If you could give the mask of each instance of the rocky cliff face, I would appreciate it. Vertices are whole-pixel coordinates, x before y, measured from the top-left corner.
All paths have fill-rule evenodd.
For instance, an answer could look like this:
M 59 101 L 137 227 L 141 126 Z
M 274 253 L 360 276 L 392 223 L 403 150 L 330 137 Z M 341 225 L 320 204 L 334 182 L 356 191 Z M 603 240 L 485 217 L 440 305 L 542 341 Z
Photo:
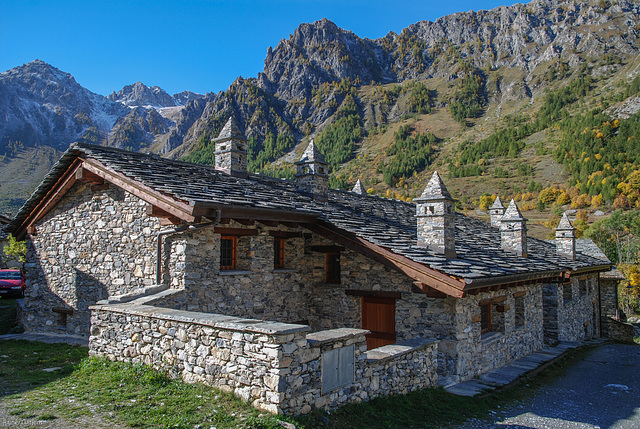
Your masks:
M 440 18 L 434 22 L 422 21 L 408 27 L 399 34 L 390 33 L 383 38 L 374 40 L 363 39 L 326 20 L 301 25 L 291 36 L 268 50 L 264 70 L 256 78 L 233 82 L 228 91 L 207 99 L 206 108 L 186 111 L 166 149 L 179 154 L 186 153 L 178 144 L 191 148 L 201 136 L 217 132 L 210 126 L 221 123 L 221 116 L 234 114 L 247 133 L 261 140 L 267 132 L 292 132 L 298 139 L 311 130 L 320 130 L 330 121 L 343 99 L 337 84 L 344 80 L 359 87 L 370 84 L 376 85 L 418 79 L 427 84 L 444 81 L 451 87 L 460 77 L 460 63 L 468 63 L 489 81 L 485 88 L 487 101 L 499 103 L 531 97 L 547 85 L 539 77 L 550 67 L 559 65 L 573 71 L 591 60 L 607 57 L 619 59 L 637 55 L 640 47 L 638 41 L 640 17 L 637 4 L 623 0 L 615 2 L 535 0 L 530 3 L 484 11 L 458 13 Z M 359 99 L 363 114 L 368 110 L 397 111 L 397 106 L 371 105 L 369 100 Z M 591 71 L 595 76 L 610 73 L 616 66 L 604 63 Z M 440 105 L 446 105 L 449 94 L 447 86 L 439 89 Z

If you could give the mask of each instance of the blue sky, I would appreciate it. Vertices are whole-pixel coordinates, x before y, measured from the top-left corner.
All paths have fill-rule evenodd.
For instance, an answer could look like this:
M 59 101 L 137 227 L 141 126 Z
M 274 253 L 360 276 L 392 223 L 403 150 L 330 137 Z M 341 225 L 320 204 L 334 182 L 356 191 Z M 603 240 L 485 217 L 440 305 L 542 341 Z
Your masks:
M 267 48 L 276 46 L 281 39 L 289 37 L 300 23 L 326 18 L 362 37 L 379 38 L 391 31 L 398 33 L 407 26 L 421 20 L 433 20 L 451 13 L 472 10 L 489 9 L 518 2 L 505 0 L 453 0 L 443 1 L 421 0 L 264 0 L 260 1 L 238 0 L 129 1 L 113 0 L 96 1 L 46 0 L 0 0 L 0 72 L 39 58 L 74 76 L 80 84 L 95 92 L 105 95 L 137 81 L 161 87 L 171 94 L 185 90 L 203 93 L 225 90 L 237 76 L 254 77 L 263 69 Z

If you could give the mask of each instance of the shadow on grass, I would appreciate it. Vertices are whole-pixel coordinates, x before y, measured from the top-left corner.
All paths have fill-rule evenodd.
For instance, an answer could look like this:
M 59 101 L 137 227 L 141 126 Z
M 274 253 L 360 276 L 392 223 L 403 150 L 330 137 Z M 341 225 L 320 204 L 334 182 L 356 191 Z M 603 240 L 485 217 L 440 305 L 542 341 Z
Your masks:
M 88 356 L 88 348 L 64 344 L 49 344 L 24 340 L 5 340 L 0 342 L 0 398 L 11 395 L 25 392 L 67 376 L 73 372 L 75 365 Z

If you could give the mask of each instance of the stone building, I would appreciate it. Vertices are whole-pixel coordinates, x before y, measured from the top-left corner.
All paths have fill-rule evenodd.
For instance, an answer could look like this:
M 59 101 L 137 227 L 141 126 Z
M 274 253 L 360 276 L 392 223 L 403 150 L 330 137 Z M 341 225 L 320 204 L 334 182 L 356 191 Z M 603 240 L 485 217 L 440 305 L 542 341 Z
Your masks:
M 246 141 L 231 118 L 216 141 L 216 168 L 98 146 L 75 144 L 65 153 L 9 226 L 20 237 L 28 237 L 27 288 L 21 321 L 27 330 L 63 332 L 90 336 L 90 354 L 162 367 L 188 381 L 199 381 L 228 390 L 271 412 L 299 413 L 435 385 L 437 377 L 452 382 L 468 379 L 541 349 L 547 341 L 589 339 L 600 335 L 599 273 L 609 269 L 610 263 L 577 252 L 567 255 L 567 248 L 526 237 L 526 222 L 513 201 L 506 210 L 500 203 L 493 207 L 491 224 L 455 212 L 452 198 L 436 172 L 416 204 L 368 196 L 361 183 L 351 192 L 328 189 L 326 163 L 312 142 L 299 162 L 296 182 L 246 173 Z

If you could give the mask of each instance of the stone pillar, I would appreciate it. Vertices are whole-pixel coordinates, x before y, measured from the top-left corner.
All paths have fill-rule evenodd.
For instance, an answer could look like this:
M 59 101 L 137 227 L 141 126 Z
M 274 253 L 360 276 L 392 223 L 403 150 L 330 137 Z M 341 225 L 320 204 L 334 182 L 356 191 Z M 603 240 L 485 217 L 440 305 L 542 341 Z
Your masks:
M 328 197 L 328 164 L 322 155 L 317 149 L 312 139 L 299 161 L 295 163 L 297 168 L 296 179 L 296 186 L 299 191 L 311 195 L 315 199 L 321 201 L 327 201 Z
M 575 239 L 575 229 L 572 225 L 566 213 L 564 213 L 558 225 L 555 230 L 556 251 L 558 255 L 575 261 L 576 248 Z
M 490 212 L 491 226 L 500 228 L 500 220 L 505 213 L 506 208 L 505 208 L 500 199 L 498 195 L 493 204 L 490 208 Z
M 500 220 L 501 244 L 502 249 L 509 252 L 514 253 L 522 257 L 527 257 L 527 245 L 526 224 L 526 220 L 521 214 L 514 200 L 512 199 L 505 213 Z
M 417 232 L 417 239 L 418 245 L 427 247 L 436 252 L 443 255 L 447 258 L 456 258 L 455 243 L 455 206 L 454 201 L 436 170 L 433 175 L 422 194 L 419 198 L 415 199 L 416 204 Z
M 215 168 L 236 177 L 247 177 L 247 140 L 240 131 L 233 118 L 234 117 L 230 117 L 217 138 L 213 139 L 215 146 Z

